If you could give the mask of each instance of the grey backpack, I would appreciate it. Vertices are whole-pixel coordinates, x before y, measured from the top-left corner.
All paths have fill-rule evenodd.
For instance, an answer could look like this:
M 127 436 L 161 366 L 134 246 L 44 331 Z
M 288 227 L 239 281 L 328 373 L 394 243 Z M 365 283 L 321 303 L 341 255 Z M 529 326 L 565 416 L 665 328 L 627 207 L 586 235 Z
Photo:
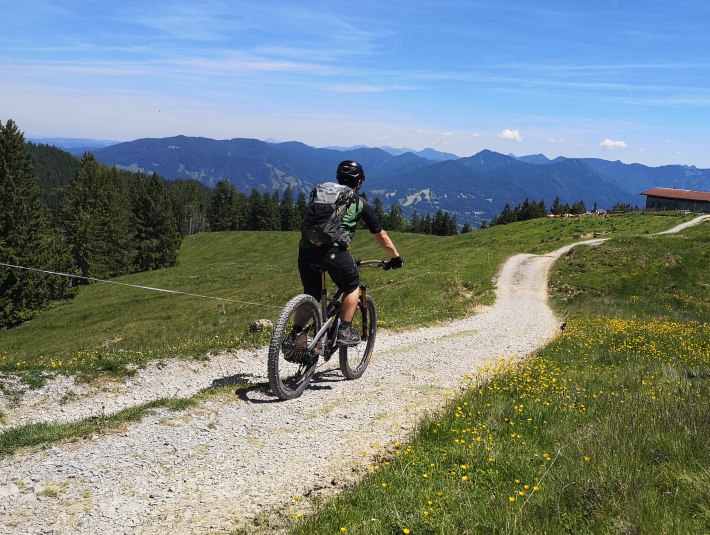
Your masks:
M 342 245 L 349 245 L 351 238 L 349 233 L 341 229 L 343 219 L 350 205 L 358 200 L 358 195 L 353 189 L 347 186 L 331 182 L 327 182 L 318 185 L 311 191 L 309 204 L 304 219 L 302 230 L 302 238 L 317 246 L 328 245 L 337 242 Z

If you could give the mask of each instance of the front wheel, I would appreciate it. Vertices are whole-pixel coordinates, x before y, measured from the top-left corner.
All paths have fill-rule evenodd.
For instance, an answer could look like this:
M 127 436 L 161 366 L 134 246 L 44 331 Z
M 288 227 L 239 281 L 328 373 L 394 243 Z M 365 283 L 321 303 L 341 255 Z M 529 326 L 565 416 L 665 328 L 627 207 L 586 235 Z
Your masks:
M 340 348 L 339 352 L 340 368 L 344 376 L 348 379 L 357 379 L 362 376 L 369 363 L 374 347 L 377 328 L 377 312 L 375 303 L 371 296 L 367 295 L 365 306 L 358 309 L 352 323 L 353 330 L 360 334 L 361 340 L 358 344 Z
M 310 295 L 302 294 L 295 297 L 288 302 L 276 323 L 269 348 L 268 359 L 268 378 L 272 392 L 282 400 L 294 399 L 300 396 L 308 384 L 316 367 L 318 356 L 314 351 L 307 351 L 308 347 L 321 327 L 322 321 L 321 313 L 318 302 Z M 296 330 L 296 325 L 301 328 Z

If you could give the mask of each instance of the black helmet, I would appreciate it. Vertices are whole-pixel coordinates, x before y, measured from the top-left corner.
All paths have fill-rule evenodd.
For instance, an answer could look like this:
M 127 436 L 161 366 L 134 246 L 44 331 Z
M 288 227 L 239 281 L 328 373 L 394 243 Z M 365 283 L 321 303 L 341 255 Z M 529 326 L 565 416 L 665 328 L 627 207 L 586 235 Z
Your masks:
M 358 162 L 350 160 L 346 160 L 341 162 L 338 166 L 336 175 L 338 183 L 344 185 L 348 186 L 354 189 L 358 187 L 361 182 L 365 180 L 365 175 L 363 167 Z

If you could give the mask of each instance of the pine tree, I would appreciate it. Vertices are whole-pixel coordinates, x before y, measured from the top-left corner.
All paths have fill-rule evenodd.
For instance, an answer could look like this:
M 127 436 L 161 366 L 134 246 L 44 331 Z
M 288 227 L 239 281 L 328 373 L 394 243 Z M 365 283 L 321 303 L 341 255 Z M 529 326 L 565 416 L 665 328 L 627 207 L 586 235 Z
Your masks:
M 281 229 L 281 223 L 278 191 L 271 195 L 267 192 L 263 195 L 263 204 L 264 210 L 262 226 L 262 230 L 267 230 L 272 231 Z
M 374 211 L 382 225 L 384 229 L 388 230 L 388 223 L 389 223 L 387 215 L 383 208 L 382 201 L 377 196 L 373 202 Z
M 538 206 L 538 217 L 546 217 L 548 211 L 546 205 L 545 201 L 542 197 L 541 199 Z
M 532 204 L 527 197 L 521 206 L 516 206 L 515 210 L 516 216 L 516 221 L 524 221 L 528 220 L 533 219 L 534 207 L 533 208 L 534 202 Z
M 433 224 L 431 216 L 428 212 L 423 220 L 422 227 L 422 233 L 427 234 L 432 234 L 433 232 Z
M 458 233 L 458 221 L 457 214 L 455 213 L 454 212 L 450 219 L 450 223 L 447 228 L 447 235 L 457 235 Z
M 442 209 L 438 209 L 433 219 L 431 230 L 431 234 L 440 236 L 445 235 L 446 231 L 445 219 L 444 218 L 444 212 Z M 449 214 L 446 214 L 447 219 Z
M 135 255 L 135 244 L 130 228 L 132 215 L 125 174 L 116 168 L 101 166 L 101 183 L 105 189 L 98 204 L 101 210 L 100 214 L 103 218 L 102 231 L 100 235 L 109 267 L 108 276 L 112 277 L 125 274 L 134 270 L 133 259 Z
M 256 188 L 252 188 L 252 191 L 247 200 L 247 210 L 248 214 L 247 227 L 248 230 L 264 231 L 269 230 L 275 230 L 275 226 L 273 206 L 271 195 L 267 192 L 262 195 Z
M 574 214 L 585 214 L 587 211 L 586 205 L 583 200 L 579 200 L 574 203 L 573 204 L 571 208 L 571 213 Z
M 415 233 L 421 233 L 422 231 L 422 220 L 417 211 L 415 211 L 412 216 L 411 231 Z
M 43 192 L 43 198 L 53 216 L 56 216 L 59 208 L 59 191 L 68 185 L 76 173 L 79 163 L 79 159 L 64 150 L 49 145 L 26 143 L 32 155 L 33 166 L 39 179 L 39 185 Z
M 508 224 L 517 221 L 515 213 L 507 202 L 503 209 L 499 215 L 494 217 L 491 221 L 491 226 Z
M 562 215 L 566 214 L 571 213 L 571 207 L 566 203 L 561 203 L 559 197 L 556 197 L 552 205 L 551 209 L 551 213 L 555 215 Z
M 305 194 L 302 191 L 297 198 L 296 207 L 296 230 L 300 230 L 303 224 L 304 219 L 308 208 L 308 205 Z
M 233 184 L 226 180 L 218 182 L 212 197 L 210 209 L 208 213 L 208 220 L 211 231 L 218 231 L 237 230 L 238 225 L 236 219 L 236 208 L 235 204 L 236 190 Z
M 279 209 L 281 224 L 281 230 L 287 231 L 298 230 L 300 227 L 297 220 L 297 210 L 293 200 L 293 192 L 291 186 L 287 186 L 282 197 Z
M 234 221 L 232 229 L 235 230 L 244 230 L 248 228 L 249 209 L 248 208 L 248 200 L 245 194 L 240 191 L 236 191 L 234 195 L 233 206 L 233 219 Z
M 73 258 L 83 277 L 108 278 L 127 273 L 131 270 L 131 260 L 134 255 L 130 229 L 131 210 L 124 179 L 116 169 L 104 168 L 91 153 L 87 153 L 82 157 L 77 173 L 63 193 L 61 203 L 62 222 L 72 249 Z
M 400 205 L 395 203 L 391 206 L 389 215 L 387 216 L 388 224 L 388 230 L 395 231 L 400 231 L 403 229 L 404 221 L 402 209 Z
M 205 187 L 195 180 L 189 179 L 178 179 L 166 184 L 173 208 L 173 212 L 177 221 L 179 230 L 182 236 L 198 233 L 206 229 L 207 218 L 206 217 Z
M 152 174 L 147 180 L 143 174 L 137 174 L 131 183 L 130 194 L 131 205 L 133 214 L 132 221 L 133 234 L 136 247 L 136 253 L 133 265 L 140 271 L 147 271 L 175 265 L 177 260 L 177 255 L 181 239 L 168 194 L 163 181 L 158 175 Z
M 32 162 L 32 157 L 22 134 L 11 119 L 4 126 L 0 122 L 0 262 L 13 265 L 60 272 L 71 271 L 71 261 L 66 251 L 66 247 L 59 235 L 51 226 L 48 210 L 42 199 L 42 194 Z M 0 329 L 14 326 L 29 319 L 52 300 L 65 298 L 71 296 L 70 279 L 0 266 Z

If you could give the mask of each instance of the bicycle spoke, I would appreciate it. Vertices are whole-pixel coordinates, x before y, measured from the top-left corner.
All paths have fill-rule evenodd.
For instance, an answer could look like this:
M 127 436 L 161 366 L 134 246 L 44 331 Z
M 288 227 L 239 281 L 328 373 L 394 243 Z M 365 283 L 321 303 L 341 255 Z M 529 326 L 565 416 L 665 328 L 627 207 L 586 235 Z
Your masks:
M 269 382 L 273 393 L 281 399 L 293 399 L 301 395 L 310 380 L 317 361 L 317 354 L 308 350 L 309 345 L 320 328 L 321 322 L 320 310 L 316 301 L 310 296 L 304 294 L 296 297 L 287 304 L 275 326 L 269 350 L 268 365 Z

